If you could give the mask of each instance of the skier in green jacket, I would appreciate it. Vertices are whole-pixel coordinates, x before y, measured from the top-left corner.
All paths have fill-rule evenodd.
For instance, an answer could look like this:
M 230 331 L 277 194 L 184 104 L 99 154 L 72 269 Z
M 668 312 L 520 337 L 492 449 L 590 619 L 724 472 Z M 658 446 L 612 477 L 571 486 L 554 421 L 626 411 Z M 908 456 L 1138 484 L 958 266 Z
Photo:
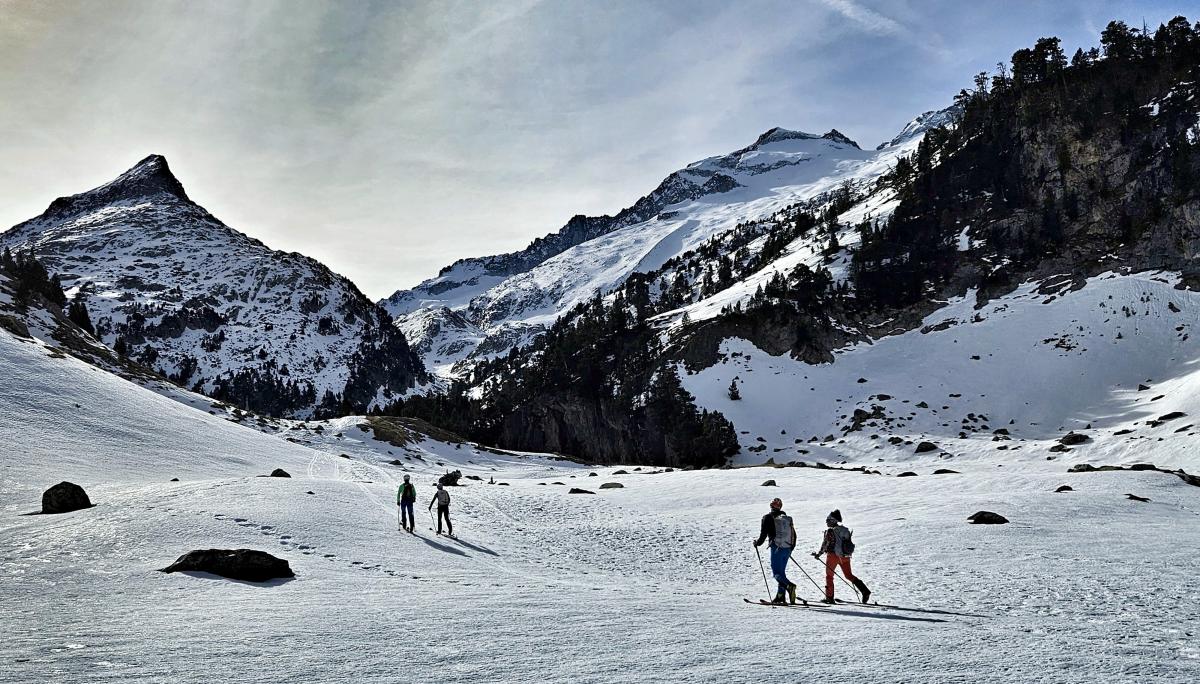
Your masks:
M 397 504 L 400 510 L 402 517 L 400 529 L 404 529 L 412 533 L 414 532 L 415 519 L 413 507 L 416 499 L 415 487 L 410 483 L 410 476 L 406 474 L 397 492 Z

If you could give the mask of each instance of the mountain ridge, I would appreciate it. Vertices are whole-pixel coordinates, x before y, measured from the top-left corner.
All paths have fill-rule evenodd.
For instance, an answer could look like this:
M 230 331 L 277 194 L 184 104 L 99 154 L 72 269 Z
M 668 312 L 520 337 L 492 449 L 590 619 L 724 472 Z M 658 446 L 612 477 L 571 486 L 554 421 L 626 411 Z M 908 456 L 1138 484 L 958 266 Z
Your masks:
M 188 388 L 264 414 L 302 417 L 371 409 L 393 401 L 426 380 L 425 369 L 387 313 L 365 297 L 355 284 L 313 259 L 294 253 L 276 251 L 226 225 L 189 199 L 163 156 L 149 155 L 105 185 L 53 201 L 45 212 L 0 234 L 0 244 L 15 251 L 31 250 L 60 278 L 69 297 L 90 309 L 98 338 L 116 350 Z

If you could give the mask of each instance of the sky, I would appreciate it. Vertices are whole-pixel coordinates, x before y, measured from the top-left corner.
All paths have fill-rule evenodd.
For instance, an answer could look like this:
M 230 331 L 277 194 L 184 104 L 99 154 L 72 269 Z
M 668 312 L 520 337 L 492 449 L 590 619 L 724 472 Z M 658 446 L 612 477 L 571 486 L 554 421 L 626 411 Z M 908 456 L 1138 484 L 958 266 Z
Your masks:
M 191 197 L 227 224 L 278 249 L 308 254 L 350 278 L 375 299 L 433 276 L 456 259 L 519 250 L 536 237 L 557 231 L 573 214 L 614 214 L 654 188 L 667 174 L 693 161 L 742 148 L 772 126 L 822 133 L 835 127 L 867 148 L 889 139 L 920 112 L 944 107 L 973 77 L 1043 36 L 1058 35 L 1067 51 L 1097 44 L 1100 30 L 1112 18 L 1154 26 L 1180 13 L 1200 20 L 1195 2 L 880 0 L 707 1 L 538 0 L 401 2 L 286 0 L 78 0 L 0 0 L 0 227 L 36 216 L 54 199 L 103 184 L 150 153 L 164 154 Z

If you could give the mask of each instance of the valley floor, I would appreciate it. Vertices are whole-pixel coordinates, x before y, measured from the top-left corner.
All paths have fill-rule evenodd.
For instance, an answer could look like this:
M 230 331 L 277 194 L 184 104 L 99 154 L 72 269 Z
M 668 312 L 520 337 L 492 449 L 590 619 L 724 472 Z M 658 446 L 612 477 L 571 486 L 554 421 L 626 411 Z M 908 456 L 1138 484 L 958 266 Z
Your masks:
M 17 516 L 36 505 L 30 496 L 6 496 L 0 526 L 1 680 L 15 682 L 208 681 L 673 681 L 1188 682 L 1200 677 L 1200 611 L 1192 588 L 1200 543 L 1200 507 L 1195 488 L 1162 473 L 1005 472 L 996 468 L 903 479 L 833 471 L 755 468 L 613 476 L 609 468 L 593 479 L 581 467 L 517 466 L 493 473 L 510 486 L 479 484 L 452 490 L 459 540 L 435 536 L 422 509 L 416 537 L 397 531 L 393 501 L 398 470 L 321 454 L 291 479 L 236 477 L 105 486 L 95 491 L 96 508 L 59 516 Z M 820 582 L 817 563 L 803 554 L 818 544 L 822 518 L 834 506 L 843 510 L 860 546 L 854 565 L 882 603 L 947 610 L 953 615 L 849 606 L 795 611 L 745 605 L 766 592 L 750 541 L 771 496 L 780 495 L 802 529 L 796 560 Z M 210 547 L 263 549 L 289 560 L 298 578 L 264 587 L 198 575 L 155 573 L 188 549 Z M 1013 521 L 1007 526 L 969 526 L 964 518 L 979 509 L 999 511 Z M 620 480 L 625 488 L 573 496 L 551 480 L 582 486 Z M 817 592 L 794 566 L 790 571 L 804 596 Z M 418 478 L 421 497 L 431 494 L 427 476 Z M 1149 497 L 1150 504 L 1127 500 L 1126 491 Z M 9 479 L 5 491 L 33 492 Z M 775 490 L 760 486 L 767 476 L 779 481 Z M 1077 491 L 1052 493 L 1063 482 Z

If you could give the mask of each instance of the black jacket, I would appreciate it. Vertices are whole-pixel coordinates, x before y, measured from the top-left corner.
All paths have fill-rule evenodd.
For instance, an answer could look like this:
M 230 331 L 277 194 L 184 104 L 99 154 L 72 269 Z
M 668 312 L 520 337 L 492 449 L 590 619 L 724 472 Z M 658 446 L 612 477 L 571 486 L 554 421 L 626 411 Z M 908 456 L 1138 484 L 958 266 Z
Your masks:
M 774 518 L 785 513 L 781 510 L 776 511 L 774 510 L 763 516 L 761 523 L 759 537 L 755 543 L 755 546 L 761 546 L 765 541 L 774 539 L 775 533 L 775 523 Z

